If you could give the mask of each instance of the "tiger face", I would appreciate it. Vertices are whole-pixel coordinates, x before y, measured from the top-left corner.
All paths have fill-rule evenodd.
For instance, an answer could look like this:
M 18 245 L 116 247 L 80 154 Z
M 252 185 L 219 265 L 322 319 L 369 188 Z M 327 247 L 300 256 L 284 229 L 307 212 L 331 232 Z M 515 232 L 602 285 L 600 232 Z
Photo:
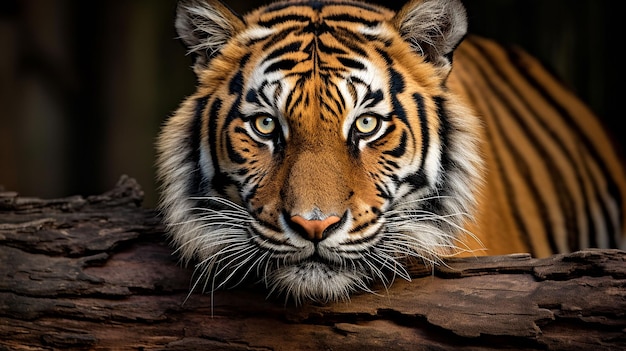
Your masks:
M 370 290 L 372 280 L 388 284 L 395 274 L 410 280 L 405 268 L 406 260 L 414 257 L 430 264 L 461 246 L 462 227 L 475 204 L 474 193 L 480 181 L 481 167 L 477 141 L 478 121 L 445 86 L 451 67 L 451 55 L 466 31 L 465 11 L 458 1 L 442 0 L 412 1 L 397 14 L 383 8 L 356 1 L 304 1 L 276 2 L 240 18 L 220 2 L 195 0 L 179 3 L 176 25 L 180 36 L 195 58 L 194 70 L 198 78 L 198 88 L 166 123 L 158 140 L 158 174 L 162 184 L 161 206 L 175 246 L 185 260 L 197 260 L 198 283 L 213 289 L 235 285 L 247 278 L 257 278 L 271 290 L 298 301 L 311 300 L 325 302 L 349 298 L 351 291 Z

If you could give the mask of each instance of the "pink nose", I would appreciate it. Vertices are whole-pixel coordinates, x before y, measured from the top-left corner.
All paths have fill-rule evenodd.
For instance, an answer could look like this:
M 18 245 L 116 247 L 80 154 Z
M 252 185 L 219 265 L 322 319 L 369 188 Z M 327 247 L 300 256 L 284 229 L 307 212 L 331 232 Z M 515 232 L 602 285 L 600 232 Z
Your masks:
M 336 216 L 330 216 L 323 220 L 308 220 L 298 215 L 291 217 L 291 221 L 297 224 L 304 229 L 309 240 L 322 240 L 324 236 L 323 234 L 326 229 L 330 226 L 340 221 L 340 218 Z

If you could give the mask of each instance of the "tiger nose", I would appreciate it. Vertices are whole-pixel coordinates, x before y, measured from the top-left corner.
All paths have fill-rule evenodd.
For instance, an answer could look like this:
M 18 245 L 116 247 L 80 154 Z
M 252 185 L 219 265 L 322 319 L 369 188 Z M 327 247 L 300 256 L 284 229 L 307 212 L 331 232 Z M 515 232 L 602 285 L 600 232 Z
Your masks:
M 332 225 L 340 221 L 340 217 L 334 216 L 330 216 L 322 220 L 308 220 L 298 215 L 296 215 L 291 217 L 291 221 L 301 227 L 304 233 L 301 234 L 306 234 L 306 238 L 312 241 L 319 241 L 323 239 L 325 230 Z

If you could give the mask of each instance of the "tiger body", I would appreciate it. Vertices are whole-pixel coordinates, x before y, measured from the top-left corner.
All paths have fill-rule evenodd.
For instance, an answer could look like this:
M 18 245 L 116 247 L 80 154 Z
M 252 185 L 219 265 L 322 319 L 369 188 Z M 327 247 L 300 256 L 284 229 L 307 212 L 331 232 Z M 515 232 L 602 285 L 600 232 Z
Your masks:
M 482 120 L 484 142 L 481 151 L 486 164 L 485 186 L 482 191 L 479 209 L 476 213 L 477 225 L 470 231 L 485 234 L 480 237 L 489 254 L 503 254 L 515 252 L 529 252 L 538 257 L 545 257 L 552 254 L 569 252 L 592 247 L 625 249 L 624 167 L 602 125 L 586 105 L 551 76 L 535 58 L 518 49 L 505 50 L 492 41 L 469 37 L 455 52 L 455 66 L 448 82 L 449 87 L 469 101 Z
M 394 274 L 410 279 L 404 264 L 415 257 L 430 265 L 449 255 L 492 255 L 526 251 L 541 256 L 590 246 L 618 248 L 626 230 L 623 200 L 625 189 L 623 170 L 597 119 L 573 96 L 559 85 L 522 51 L 515 57 L 485 39 L 470 37 L 460 44 L 466 33 L 466 15 L 460 2 L 449 0 L 411 1 L 399 13 L 358 1 L 292 1 L 272 3 L 240 18 L 219 1 L 181 1 L 176 25 L 180 36 L 195 58 L 194 70 L 198 78 L 198 88 L 166 123 L 158 141 L 158 174 L 162 184 L 162 210 L 176 248 L 185 261 L 197 260 L 198 283 L 213 289 L 234 285 L 251 276 L 259 279 L 270 289 L 299 301 L 310 299 L 324 302 L 347 298 L 352 291 L 370 289 L 372 280 L 388 283 Z

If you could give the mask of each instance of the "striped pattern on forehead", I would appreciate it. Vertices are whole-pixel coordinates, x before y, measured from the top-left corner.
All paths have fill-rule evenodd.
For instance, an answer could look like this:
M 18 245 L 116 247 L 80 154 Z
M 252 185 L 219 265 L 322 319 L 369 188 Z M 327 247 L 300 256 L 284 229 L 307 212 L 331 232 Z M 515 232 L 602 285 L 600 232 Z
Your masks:
M 379 29 L 393 15 L 389 11 L 359 2 L 345 1 L 303 1 L 286 3 L 276 3 L 247 16 L 248 30 L 241 36 L 248 39 L 246 45 L 259 54 L 253 61 L 258 65 L 252 69 L 245 99 L 255 106 L 242 106 L 242 113 L 250 113 L 261 105 L 275 113 L 278 109 L 296 123 L 302 123 L 300 116 L 313 114 L 317 117 L 311 122 L 316 123 L 327 121 L 337 126 L 349 110 L 360 104 L 372 105 L 381 101 L 383 97 L 380 89 L 372 89 L 371 82 L 377 78 L 385 79 L 384 74 L 372 68 L 368 61 L 384 62 L 380 54 L 381 49 L 388 45 L 389 40 L 384 35 L 379 37 L 374 34 L 386 32 Z

